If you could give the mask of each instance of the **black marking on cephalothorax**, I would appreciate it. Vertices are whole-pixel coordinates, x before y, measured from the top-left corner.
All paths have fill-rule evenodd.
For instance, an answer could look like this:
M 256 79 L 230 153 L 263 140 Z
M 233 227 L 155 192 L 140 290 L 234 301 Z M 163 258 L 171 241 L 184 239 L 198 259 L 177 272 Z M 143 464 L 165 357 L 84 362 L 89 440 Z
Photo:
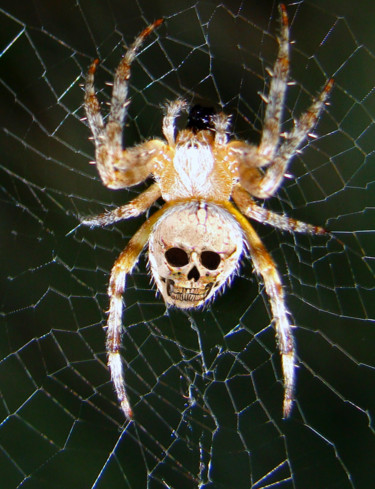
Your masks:
M 215 110 L 211 107 L 204 107 L 198 104 L 191 107 L 188 116 L 187 129 L 191 129 L 195 133 L 196 133 L 202 130 L 213 130 L 215 129 L 213 121 L 213 117 L 215 114 Z

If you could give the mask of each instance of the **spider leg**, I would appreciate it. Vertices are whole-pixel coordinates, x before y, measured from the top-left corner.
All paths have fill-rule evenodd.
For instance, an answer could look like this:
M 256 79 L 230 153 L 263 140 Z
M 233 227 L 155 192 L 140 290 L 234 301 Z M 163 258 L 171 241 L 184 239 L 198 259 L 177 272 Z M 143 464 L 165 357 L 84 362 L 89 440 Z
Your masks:
M 150 217 L 139 229 L 133 236 L 124 250 L 119 256 L 114 265 L 111 272 L 108 290 L 108 294 L 110 299 L 108 320 L 107 321 L 107 346 L 108 364 L 116 393 L 122 409 L 127 418 L 131 419 L 133 414 L 126 391 L 122 361 L 120 353 L 121 345 L 122 321 L 123 300 L 122 298 L 126 284 L 126 275 L 130 273 L 135 265 L 141 252 L 148 241 L 151 232 L 154 225 L 158 220 L 171 205 L 165 204 L 162 208 Z
M 272 70 L 269 92 L 267 97 L 262 97 L 267 105 L 263 125 L 261 141 L 258 147 L 246 143 L 242 141 L 236 140 L 230 141 L 228 145 L 230 159 L 235 159 L 239 162 L 240 176 L 245 186 L 252 194 L 256 195 L 256 185 L 263 174 L 257 169 L 271 163 L 279 145 L 281 120 L 288 80 L 289 70 L 289 35 L 288 18 L 286 8 L 284 4 L 279 5 L 281 25 L 278 55 Z
M 319 226 L 315 226 L 286 216 L 275 213 L 257 205 L 245 189 L 239 185 L 238 185 L 233 188 L 232 198 L 242 213 L 248 217 L 264 224 L 270 225 L 277 228 L 291 232 L 297 232 L 313 234 L 327 234 L 327 231 L 323 228 Z
M 157 199 L 161 197 L 161 192 L 158 184 L 154 183 L 138 196 L 128 203 L 111 211 L 108 211 L 95 216 L 84 218 L 80 223 L 91 227 L 100 226 L 104 226 L 133 217 L 135 217 L 145 212 Z
M 296 121 L 293 130 L 287 135 L 285 140 L 279 148 L 274 159 L 263 175 L 259 174 L 258 178 L 253 179 L 251 193 L 255 196 L 261 198 L 267 198 L 271 196 L 276 192 L 280 185 L 287 169 L 288 164 L 292 156 L 296 152 L 315 124 L 331 90 L 333 85 L 333 79 L 329 79 L 323 90 L 320 94 L 313 102 L 309 109 Z
M 85 95 L 84 99 L 86 116 L 92 133 L 94 138 L 95 144 L 97 144 L 103 135 L 105 125 L 100 110 L 100 105 L 97 97 L 95 93 L 94 82 L 94 77 L 99 60 L 95 59 L 92 64 L 91 64 L 86 77 L 85 88 Z
M 96 162 L 101 179 L 106 186 L 114 189 L 127 187 L 145 180 L 150 172 L 148 166 L 149 161 L 153 158 L 163 143 L 157 140 L 149 141 L 128 150 L 122 150 L 122 131 L 128 104 L 128 86 L 131 64 L 137 54 L 138 50 L 145 39 L 153 30 L 161 24 L 163 19 L 159 19 L 145 29 L 136 39 L 126 52 L 115 73 L 113 85 L 110 111 L 105 124 L 100 111 L 100 105 L 95 93 L 94 78 L 99 61 L 95 60 L 90 67 L 86 79 L 84 104 L 89 125 L 94 138 L 96 150 Z
M 283 416 L 288 417 L 291 413 L 294 397 L 295 371 L 295 351 L 291 325 L 288 319 L 288 312 L 286 307 L 283 289 L 280 277 L 275 264 L 273 260 L 255 231 L 245 217 L 228 201 L 222 203 L 228 211 L 234 216 L 241 226 L 245 236 L 248 247 L 256 272 L 262 277 L 267 295 L 269 297 L 281 359 L 284 382 Z
M 289 66 L 289 32 L 287 11 L 285 5 L 280 4 L 281 30 L 279 41 L 279 52 L 273 70 L 269 93 L 266 99 L 267 105 L 260 144 L 257 148 L 240 141 L 230 142 L 228 146 L 230 157 L 237 157 L 239 164 L 239 175 L 242 184 L 251 195 L 260 198 L 268 198 L 276 192 L 281 183 L 291 158 L 298 149 L 315 124 L 331 90 L 333 83 L 333 78 L 328 81 L 320 95 L 316 97 L 309 109 L 295 122 L 294 129 L 286 137 L 285 141 L 280 145 L 280 125 L 286 90 L 288 84 Z M 264 172 L 258 169 L 267 166 Z
M 122 140 L 122 131 L 121 126 L 126 114 L 128 104 L 128 82 L 130 78 L 130 73 L 131 65 L 135 58 L 140 47 L 144 41 L 151 33 L 155 29 L 163 22 L 163 19 L 159 19 L 143 30 L 128 49 L 117 68 L 114 77 L 112 95 L 110 106 L 110 112 L 108 117 L 107 128 L 108 135 L 112 130 L 111 125 L 114 124 L 113 129 L 113 138 L 115 142 L 121 146 Z
M 263 125 L 261 141 L 258 148 L 258 153 L 269 160 L 274 156 L 279 142 L 280 134 L 280 123 L 288 80 L 289 70 L 289 37 L 288 18 L 285 5 L 281 4 L 279 5 L 281 24 L 281 28 L 279 42 L 279 49 L 277 58 L 272 70 L 272 77 L 269 92 L 266 100 L 267 104 Z
M 131 64 L 135 58 L 138 50 L 145 39 L 151 32 L 164 21 L 159 19 L 143 30 L 126 52 L 116 71 L 113 86 L 111 104 L 111 108 L 106 127 L 100 112 L 100 105 L 95 93 L 94 82 L 94 77 L 99 60 L 96 58 L 90 67 L 86 78 L 85 89 L 85 106 L 87 118 L 96 143 L 100 143 L 100 139 L 104 136 L 104 129 L 107 133 L 111 132 L 112 139 L 121 149 L 122 139 L 122 130 L 121 126 L 126 115 L 128 88 L 128 81 L 130 77 L 130 72 Z M 111 127 L 114 122 L 115 127 Z
M 257 148 L 241 141 L 232 141 L 228 143 L 228 154 L 230 159 L 236 158 L 238 162 L 238 167 L 241 184 L 251 195 L 263 199 L 268 198 L 274 194 L 280 186 L 290 160 L 296 152 L 315 124 L 333 86 L 333 79 L 330 79 L 319 96 L 315 99 L 310 107 L 295 123 L 294 129 L 286 136 L 286 140 L 280 146 L 272 160 L 265 161 L 265 158 L 259 156 Z M 268 163 L 268 167 L 263 171 L 258 169 L 264 166 Z
M 176 129 L 175 122 L 181 111 L 186 110 L 188 105 L 186 101 L 182 99 L 177 99 L 172 102 L 166 103 L 166 111 L 163 121 L 162 130 L 165 137 L 169 146 L 174 147 L 175 145 L 175 133 Z

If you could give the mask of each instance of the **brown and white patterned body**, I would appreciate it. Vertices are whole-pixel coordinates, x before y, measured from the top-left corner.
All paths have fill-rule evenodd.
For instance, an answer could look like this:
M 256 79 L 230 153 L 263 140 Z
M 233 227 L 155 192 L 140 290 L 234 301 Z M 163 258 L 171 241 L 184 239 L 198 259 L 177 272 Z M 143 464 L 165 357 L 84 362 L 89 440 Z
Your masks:
M 128 103 L 128 83 L 131 65 L 142 42 L 162 21 L 158 20 L 145 29 L 129 48 L 116 70 L 108 119 L 104 124 L 94 87 L 94 76 L 98 62 L 94 61 L 89 70 L 85 87 L 85 109 L 96 147 L 96 164 L 104 185 L 112 189 L 126 188 L 153 176 L 154 183 L 130 203 L 114 210 L 82 221 L 86 225 L 101 226 L 142 214 L 160 197 L 166 203 L 146 221 L 130 240 L 112 268 L 108 292 L 110 300 L 107 334 L 108 363 L 117 395 L 126 416 L 131 419 L 132 412 L 126 392 L 120 353 L 122 324 L 123 295 L 126 277 L 132 270 L 145 246 L 149 243 L 149 259 L 154 279 L 167 305 L 184 309 L 201 307 L 216 295 L 231 278 L 245 249 L 249 254 L 256 272 L 262 279 L 269 299 L 281 357 L 284 382 L 283 414 L 285 418 L 291 413 L 295 379 L 295 353 L 292 332 L 280 277 L 274 262 L 249 222 L 248 218 L 292 232 L 325 233 L 322 228 L 301 222 L 266 210 L 255 202 L 253 198 L 265 199 L 275 194 L 281 184 L 290 161 L 315 124 L 333 84 L 333 79 L 329 81 L 307 111 L 297 120 L 291 132 L 282 136 L 280 127 L 289 70 L 289 39 L 288 20 L 285 5 L 280 5 L 281 31 L 279 42 L 279 52 L 273 70 L 260 144 L 256 146 L 240 140 L 228 140 L 229 117 L 222 113 L 213 115 L 202 123 L 177 132 L 176 121 L 181 112 L 188 109 L 186 102 L 179 99 L 167 105 L 163 125 L 164 140 L 152 139 L 130 148 L 122 149 L 122 134 Z

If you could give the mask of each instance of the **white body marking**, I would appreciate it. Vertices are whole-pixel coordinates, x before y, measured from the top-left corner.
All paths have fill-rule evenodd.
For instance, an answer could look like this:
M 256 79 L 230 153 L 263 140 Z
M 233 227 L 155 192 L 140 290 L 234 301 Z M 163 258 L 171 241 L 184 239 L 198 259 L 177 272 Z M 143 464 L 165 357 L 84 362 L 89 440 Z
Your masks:
M 199 143 L 189 142 L 182 145 L 177 145 L 173 162 L 175 170 L 179 178 L 176 182 L 177 187 L 173 191 L 181 197 L 200 196 L 206 196 L 210 187 L 210 178 L 215 162 L 210 145 Z

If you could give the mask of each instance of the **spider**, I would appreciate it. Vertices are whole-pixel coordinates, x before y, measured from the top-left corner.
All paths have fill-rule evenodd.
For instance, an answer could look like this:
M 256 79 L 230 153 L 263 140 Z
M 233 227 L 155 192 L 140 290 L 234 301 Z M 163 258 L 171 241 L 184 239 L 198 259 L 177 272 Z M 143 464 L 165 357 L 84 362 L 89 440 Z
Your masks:
M 167 306 L 174 306 L 181 309 L 198 308 L 208 303 L 230 280 L 238 268 L 242 254 L 249 255 L 256 273 L 260 276 L 269 299 L 281 360 L 284 385 L 283 416 L 288 417 L 293 406 L 295 377 L 295 347 L 281 279 L 273 260 L 247 218 L 291 232 L 322 234 L 326 232 L 323 228 L 295 220 L 269 211 L 258 205 L 254 199 L 266 199 L 274 195 L 281 185 L 289 163 L 314 126 L 332 88 L 333 80 L 328 81 L 320 94 L 314 99 L 310 108 L 295 121 L 293 129 L 287 134 L 281 134 L 281 119 L 289 73 L 289 31 L 286 7 L 282 3 L 279 8 L 281 24 L 278 55 L 272 70 L 260 144 L 256 146 L 241 140 L 228 139 L 230 116 L 196 106 L 189 112 L 189 123 L 185 129 L 176 131 L 176 120 L 182 111 L 189 111 L 188 103 L 180 98 L 166 104 L 162 127 L 164 139 L 151 139 L 133 147 L 124 149 L 122 145 L 122 133 L 129 103 L 128 92 L 131 65 L 146 37 L 163 22 L 160 18 L 141 32 L 126 52 L 115 72 L 109 114 L 106 121 L 102 117 L 94 86 L 94 78 L 98 60 L 91 64 L 86 78 L 84 106 L 95 144 L 96 165 L 103 184 L 110 189 L 128 188 L 152 177 L 154 182 L 143 192 L 129 203 L 94 217 L 85 218 L 81 223 L 91 226 L 103 226 L 144 213 L 161 197 L 165 204 L 147 219 L 130 240 L 115 262 L 111 272 L 108 290 L 109 300 L 106 347 L 111 378 L 122 410 L 127 418 L 131 420 L 133 413 L 127 394 L 120 351 L 121 345 L 123 297 L 127 275 L 131 273 L 144 247 L 148 244 L 149 263 L 153 278 Z

